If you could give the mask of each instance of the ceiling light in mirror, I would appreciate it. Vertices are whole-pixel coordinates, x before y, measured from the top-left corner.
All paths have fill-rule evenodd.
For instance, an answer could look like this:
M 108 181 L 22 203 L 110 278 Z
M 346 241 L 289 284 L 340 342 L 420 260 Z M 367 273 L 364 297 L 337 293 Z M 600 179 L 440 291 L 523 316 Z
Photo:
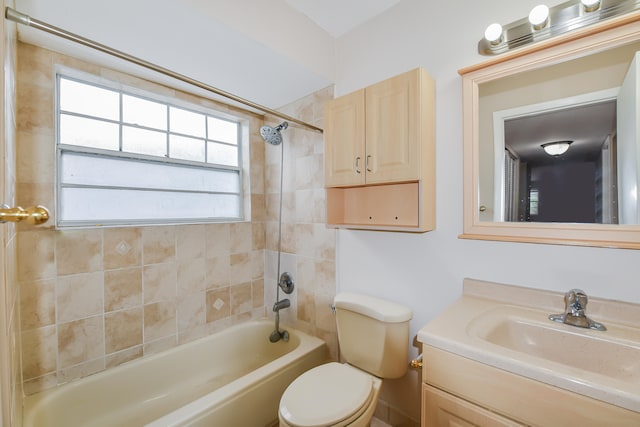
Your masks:
M 586 12 L 591 12 L 595 11 L 599 9 L 601 4 L 600 0 L 580 0 L 583 5 Z
M 570 146 L 573 141 L 557 141 L 553 142 L 547 143 L 540 145 L 548 155 L 555 156 L 560 156 L 567 152 Z

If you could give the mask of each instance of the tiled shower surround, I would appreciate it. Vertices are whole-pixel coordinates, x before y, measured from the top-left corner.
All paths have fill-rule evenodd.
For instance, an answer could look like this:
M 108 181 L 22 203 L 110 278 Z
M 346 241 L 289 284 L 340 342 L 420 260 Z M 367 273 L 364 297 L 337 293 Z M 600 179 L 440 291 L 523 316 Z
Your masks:
M 242 116 L 250 123 L 250 182 L 251 222 L 138 227 L 92 228 L 60 231 L 53 228 L 53 222 L 37 227 L 20 225 L 17 237 L 18 274 L 20 295 L 23 377 L 25 393 L 29 394 L 151 354 L 209 334 L 234 323 L 271 315 L 275 297 L 280 171 L 280 150 L 284 145 L 285 167 L 282 262 L 295 279 L 296 285 L 291 308 L 283 311 L 282 322 L 325 339 L 329 344 L 333 355 L 337 356 L 335 324 L 329 305 L 335 293 L 335 231 L 325 226 L 325 193 L 323 187 L 323 143 L 321 134 L 292 126 L 283 133 L 285 141 L 283 146 L 267 146 L 259 135 L 262 117 L 237 111 L 214 102 L 27 44 L 18 44 L 17 125 L 17 201 L 24 206 L 39 204 L 54 208 L 54 69 L 58 64 Z M 286 107 L 286 113 L 317 125 L 322 123 L 322 102 L 333 95 L 329 88 Z

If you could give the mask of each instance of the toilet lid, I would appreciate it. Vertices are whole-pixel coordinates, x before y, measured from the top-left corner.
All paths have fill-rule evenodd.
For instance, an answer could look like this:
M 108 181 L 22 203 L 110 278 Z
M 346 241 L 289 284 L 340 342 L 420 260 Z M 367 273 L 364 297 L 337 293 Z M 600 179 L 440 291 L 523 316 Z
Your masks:
M 301 375 L 288 386 L 283 395 L 280 402 L 280 414 L 289 425 L 300 427 L 321 426 L 329 426 L 337 423 L 351 416 L 361 409 L 370 399 L 373 382 L 370 376 L 356 369 L 340 363 L 331 362 L 312 369 Z

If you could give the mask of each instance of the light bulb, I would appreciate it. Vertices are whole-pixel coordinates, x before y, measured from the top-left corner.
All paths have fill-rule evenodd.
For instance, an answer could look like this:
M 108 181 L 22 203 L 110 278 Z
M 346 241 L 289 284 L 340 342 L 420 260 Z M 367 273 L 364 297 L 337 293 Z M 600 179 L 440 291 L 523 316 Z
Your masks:
M 599 0 L 580 0 L 583 5 L 586 12 L 592 12 L 598 10 L 600 7 L 601 1 Z
M 535 30 L 539 30 L 545 27 L 548 21 L 549 15 L 549 8 L 545 5 L 538 5 L 533 8 L 530 13 L 528 18 L 530 22 Z
M 492 23 L 494 24 L 489 25 L 485 31 L 484 35 L 486 40 L 493 44 L 493 45 L 497 44 L 501 42 L 503 30 L 501 25 L 497 23 Z

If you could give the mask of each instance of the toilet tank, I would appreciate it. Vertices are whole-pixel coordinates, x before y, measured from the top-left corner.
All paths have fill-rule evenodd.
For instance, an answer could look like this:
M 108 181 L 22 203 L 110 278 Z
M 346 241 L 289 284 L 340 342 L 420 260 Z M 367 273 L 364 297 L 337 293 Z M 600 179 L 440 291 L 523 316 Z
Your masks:
M 339 346 L 342 359 L 348 363 L 381 378 L 400 378 L 406 373 L 408 363 L 409 333 L 409 322 L 412 317 L 411 309 L 403 305 L 367 295 L 355 293 L 339 293 L 334 300 Z

